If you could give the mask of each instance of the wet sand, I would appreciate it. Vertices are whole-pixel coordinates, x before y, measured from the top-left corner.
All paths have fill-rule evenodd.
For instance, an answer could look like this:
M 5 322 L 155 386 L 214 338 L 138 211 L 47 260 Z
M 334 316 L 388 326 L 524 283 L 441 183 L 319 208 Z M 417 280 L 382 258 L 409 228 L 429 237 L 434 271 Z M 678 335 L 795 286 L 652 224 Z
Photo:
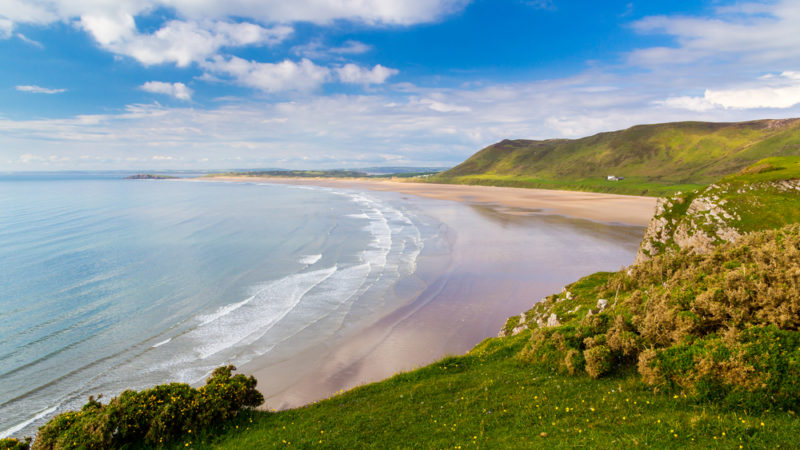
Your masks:
M 420 257 L 416 275 L 425 287 L 415 299 L 353 335 L 318 346 L 282 361 L 265 364 L 256 360 L 239 369 L 255 375 L 271 409 L 293 408 L 328 397 L 342 390 L 389 377 L 395 373 L 423 366 L 446 355 L 463 354 L 485 338 L 495 336 L 507 318 L 530 308 L 542 297 L 561 290 L 563 286 L 585 275 L 601 270 L 617 270 L 632 263 L 646 224 L 653 212 L 655 199 L 558 191 L 522 192 L 518 189 L 360 181 L 247 179 L 223 179 L 219 181 L 284 182 L 389 192 L 376 193 L 441 222 L 447 248 L 427 248 Z

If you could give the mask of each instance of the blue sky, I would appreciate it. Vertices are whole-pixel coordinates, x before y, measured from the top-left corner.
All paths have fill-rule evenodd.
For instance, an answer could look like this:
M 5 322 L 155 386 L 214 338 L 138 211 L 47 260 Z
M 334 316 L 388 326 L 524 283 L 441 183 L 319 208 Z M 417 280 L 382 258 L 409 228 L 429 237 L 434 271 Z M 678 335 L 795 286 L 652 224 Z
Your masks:
M 574 138 L 637 124 L 683 120 L 731 121 L 800 116 L 800 4 L 795 1 L 668 1 L 462 0 L 305 0 L 0 0 L 0 170 L 303 168 L 362 167 L 380 165 L 455 165 L 482 147 L 505 138 Z

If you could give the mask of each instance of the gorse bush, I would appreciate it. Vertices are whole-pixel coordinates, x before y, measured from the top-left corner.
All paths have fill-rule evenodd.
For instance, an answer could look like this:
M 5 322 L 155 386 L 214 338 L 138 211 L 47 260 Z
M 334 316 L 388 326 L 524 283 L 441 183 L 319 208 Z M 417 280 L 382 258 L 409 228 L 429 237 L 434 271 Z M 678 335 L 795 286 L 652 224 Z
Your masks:
M 263 403 L 263 396 L 255 389 L 256 381 L 253 376 L 233 375 L 234 365 L 216 368 L 205 385 L 197 389 L 182 383 L 172 383 L 141 391 L 128 390 L 105 405 L 91 397 L 81 410 L 63 413 L 53 418 L 40 430 L 34 443 L 34 449 L 62 449 L 75 448 L 100 449 L 135 444 L 155 445 L 164 444 L 218 424 L 237 415 L 243 409 L 257 406 Z
M 767 405 L 778 408 L 795 409 L 800 399 L 800 332 L 781 330 L 772 325 L 764 327 L 751 327 L 739 333 L 733 332 L 723 336 L 713 336 L 687 344 L 678 345 L 653 352 L 640 359 L 639 369 L 649 384 L 681 389 L 701 399 L 719 399 L 733 405 L 755 408 Z
M 30 444 L 31 438 L 26 438 L 25 440 L 21 440 L 14 438 L 2 438 L 0 441 L 0 450 L 27 450 L 30 448 Z
M 709 255 L 698 255 L 685 252 L 662 255 L 624 271 L 607 275 L 606 281 L 581 294 L 589 306 L 600 297 L 614 297 L 613 305 L 604 311 L 574 318 L 557 327 L 533 329 L 529 345 L 521 355 L 528 361 L 557 367 L 567 373 L 585 372 L 596 378 L 626 367 L 637 367 L 644 381 L 660 390 L 678 390 L 702 400 L 722 400 L 727 403 L 755 408 L 779 407 L 796 410 L 800 404 L 800 247 L 800 225 L 791 225 L 783 229 L 749 234 L 736 244 L 725 244 Z M 554 310 L 563 299 L 551 295 L 544 307 Z

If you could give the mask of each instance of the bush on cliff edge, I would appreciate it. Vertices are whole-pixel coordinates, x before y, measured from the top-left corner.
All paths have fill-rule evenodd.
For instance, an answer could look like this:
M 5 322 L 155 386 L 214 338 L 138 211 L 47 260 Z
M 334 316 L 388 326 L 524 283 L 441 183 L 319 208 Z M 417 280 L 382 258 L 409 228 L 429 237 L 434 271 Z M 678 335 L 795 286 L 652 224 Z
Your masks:
M 197 389 L 183 383 L 172 383 L 141 391 L 128 390 L 105 405 L 91 397 L 80 411 L 65 412 L 55 417 L 41 428 L 34 443 L 34 449 L 67 449 L 76 448 L 97 449 L 123 446 L 127 444 L 157 445 L 166 443 L 210 427 L 235 416 L 241 410 L 262 405 L 264 398 L 256 389 L 256 380 L 253 376 L 233 375 L 234 365 L 216 368 L 205 385 Z

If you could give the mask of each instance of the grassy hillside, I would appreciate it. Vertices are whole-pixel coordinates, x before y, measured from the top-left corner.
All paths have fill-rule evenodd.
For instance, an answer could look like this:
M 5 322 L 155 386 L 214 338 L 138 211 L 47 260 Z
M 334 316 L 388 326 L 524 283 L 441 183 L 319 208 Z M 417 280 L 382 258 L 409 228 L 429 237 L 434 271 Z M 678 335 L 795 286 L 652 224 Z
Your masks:
M 547 188 L 651 195 L 658 196 L 678 191 L 691 190 L 738 171 L 766 157 L 800 155 L 800 119 L 788 119 L 730 123 L 686 122 L 636 126 L 625 130 L 603 133 L 577 140 L 557 139 L 540 141 L 522 140 L 505 140 L 485 148 L 454 168 L 430 179 L 435 182 Z M 607 181 L 608 174 L 625 178 L 620 181 Z

